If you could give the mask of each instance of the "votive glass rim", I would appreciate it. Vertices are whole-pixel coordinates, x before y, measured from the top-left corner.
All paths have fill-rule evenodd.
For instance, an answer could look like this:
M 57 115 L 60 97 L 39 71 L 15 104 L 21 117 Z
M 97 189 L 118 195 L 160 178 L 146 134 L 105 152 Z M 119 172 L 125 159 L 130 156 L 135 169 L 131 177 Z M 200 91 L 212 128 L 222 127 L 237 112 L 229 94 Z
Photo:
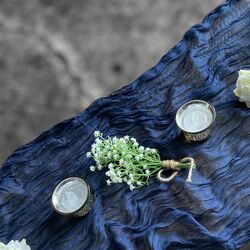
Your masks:
M 195 99 L 196 100 L 192 100 L 185 103 L 179 107 L 176 113 L 175 120 L 178 127 L 183 131 L 187 133 L 192 134 L 200 133 L 208 129 L 214 123 L 216 116 L 216 111 L 214 107 L 214 106 L 207 102 L 203 100 Z M 205 128 L 194 132 L 195 131 L 189 131 L 185 129 L 180 125 L 179 121 L 180 116 L 180 112 L 188 107 L 190 105 L 195 103 L 201 103 L 208 107 L 210 110 L 212 114 L 212 120 Z
M 55 211 L 62 215 L 72 215 L 78 212 L 84 207 L 87 202 L 88 198 L 90 194 L 90 188 L 87 182 L 82 177 L 78 176 L 70 176 L 60 181 L 56 186 L 53 191 L 51 201 L 53 208 Z M 56 192 L 57 192 L 59 187 L 63 182 L 67 183 L 70 180 L 76 180 L 76 179 L 81 182 L 85 184 L 87 188 L 87 197 L 84 203 L 78 209 L 71 212 L 63 212 L 60 210 L 55 206 Z

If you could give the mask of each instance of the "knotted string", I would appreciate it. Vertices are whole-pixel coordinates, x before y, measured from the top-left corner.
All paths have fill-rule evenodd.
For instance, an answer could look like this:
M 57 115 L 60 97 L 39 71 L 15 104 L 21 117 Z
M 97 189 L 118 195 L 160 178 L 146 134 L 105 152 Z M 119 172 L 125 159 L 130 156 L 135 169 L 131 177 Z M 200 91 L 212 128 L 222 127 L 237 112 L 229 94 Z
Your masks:
M 193 158 L 189 157 L 185 157 L 179 161 L 171 160 L 166 160 L 162 161 L 162 168 L 157 174 L 157 179 L 162 182 L 170 182 L 179 172 L 182 168 L 189 168 L 189 172 L 186 181 L 191 182 L 192 180 L 192 172 L 195 167 L 195 163 Z M 162 177 L 162 173 L 166 170 L 174 170 L 174 172 L 168 177 Z

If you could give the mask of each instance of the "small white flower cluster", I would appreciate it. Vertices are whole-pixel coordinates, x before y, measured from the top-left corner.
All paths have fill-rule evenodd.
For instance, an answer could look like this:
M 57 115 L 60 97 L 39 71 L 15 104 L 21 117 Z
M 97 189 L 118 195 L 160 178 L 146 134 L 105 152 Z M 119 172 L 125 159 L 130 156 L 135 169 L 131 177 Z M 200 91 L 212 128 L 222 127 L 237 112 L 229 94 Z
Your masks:
M 0 250 L 31 250 L 31 248 L 26 244 L 26 240 L 24 238 L 23 240 L 19 242 L 20 241 L 15 240 L 15 241 L 12 240 L 6 245 L 0 242 Z
M 128 136 L 124 136 L 123 138 L 112 137 L 114 138 L 109 137 L 106 139 L 103 138 L 103 134 L 98 131 L 95 131 L 94 134 L 96 138 L 94 143 L 91 148 L 91 151 L 86 154 L 88 158 L 92 157 L 95 161 L 97 166 L 90 166 L 90 171 L 100 170 L 107 166 L 109 170 L 105 174 L 110 178 L 106 181 L 108 186 L 112 183 L 120 183 L 124 182 L 128 184 L 131 191 L 146 184 L 150 176 L 161 166 L 161 162 L 160 157 L 156 149 L 140 146 L 136 139 Z

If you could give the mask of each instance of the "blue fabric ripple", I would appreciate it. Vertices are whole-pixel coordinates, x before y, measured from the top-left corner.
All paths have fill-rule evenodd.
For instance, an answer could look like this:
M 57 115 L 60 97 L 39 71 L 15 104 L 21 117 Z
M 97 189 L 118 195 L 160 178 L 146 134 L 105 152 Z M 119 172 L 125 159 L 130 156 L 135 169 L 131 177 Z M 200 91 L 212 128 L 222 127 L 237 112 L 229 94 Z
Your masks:
M 237 71 L 242 68 L 250 68 L 250 0 L 232 0 L 225 3 L 212 12 L 199 24 L 191 28 L 180 42 L 161 59 L 158 64 L 129 85 L 119 90 L 108 97 L 96 100 L 87 110 L 55 126 L 30 143 L 20 148 L 9 157 L 0 171 L 0 241 L 7 243 L 12 239 L 26 238 L 32 249 L 72 249 L 77 250 L 88 249 L 143 249 L 209 249 L 213 250 L 228 249 L 237 249 L 250 239 L 250 123 L 250 112 L 243 103 L 239 102 L 232 92 L 238 75 Z M 136 137 L 142 145 L 160 149 L 162 159 L 172 158 L 178 159 L 187 155 L 195 158 L 198 168 L 194 174 L 192 183 L 185 183 L 186 171 L 182 172 L 171 184 L 160 184 L 155 178 L 151 178 L 150 186 L 131 192 L 125 184 L 106 186 L 104 171 L 93 173 L 88 170 L 92 162 L 84 156 L 94 141 L 93 132 L 98 129 L 108 135 L 123 136 L 127 134 Z M 53 189 L 60 180 L 71 175 L 83 175 L 89 183 L 96 198 L 95 206 L 85 218 L 75 219 L 60 216 L 53 211 L 50 201 Z M 203 99 L 213 104 L 217 111 L 217 118 L 211 138 L 204 143 L 191 145 L 185 144 L 174 122 L 175 113 L 179 106 L 193 99 Z

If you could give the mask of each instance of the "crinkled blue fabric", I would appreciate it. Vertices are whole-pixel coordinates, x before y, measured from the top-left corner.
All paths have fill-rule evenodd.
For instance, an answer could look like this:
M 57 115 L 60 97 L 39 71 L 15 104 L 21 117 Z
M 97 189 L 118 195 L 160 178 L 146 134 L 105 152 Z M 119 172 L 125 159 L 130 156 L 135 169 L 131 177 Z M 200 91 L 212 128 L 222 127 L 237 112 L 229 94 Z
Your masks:
M 32 249 L 58 250 L 109 249 L 139 249 L 143 250 L 152 249 L 209 249 L 213 250 L 228 249 L 237 249 L 250 239 L 250 110 L 233 95 L 239 68 L 250 68 L 250 0 L 229 0 L 209 14 L 201 23 L 191 28 L 180 42 L 161 59 L 158 64 L 129 85 L 106 97 L 97 100 L 83 112 L 70 119 L 60 123 L 47 131 L 30 143 L 21 147 L 10 156 L 0 170 L 0 241 L 6 243 L 12 239 L 20 240 L 26 238 Z M 185 182 L 187 173 L 184 169 L 170 184 L 161 183 L 151 177 L 150 186 L 131 192 L 126 184 L 115 184 L 107 186 L 104 171 L 90 172 L 89 167 L 93 162 L 85 156 L 94 140 L 94 130 L 100 130 L 107 136 L 120 136 L 129 135 L 137 138 L 140 144 L 159 149 L 162 159 L 179 159 L 185 156 L 191 156 L 196 160 L 197 168 L 193 175 L 193 183 Z M 53 211 L 51 204 L 51 195 L 56 184 L 64 178 L 73 175 L 81 175 L 88 181 L 96 200 L 93 209 L 86 217 L 75 219 L 62 216 Z M 186 144 L 175 123 L 175 114 L 180 105 L 194 99 L 206 100 L 216 107 L 217 117 L 212 136 L 205 143 L 193 144 Z

